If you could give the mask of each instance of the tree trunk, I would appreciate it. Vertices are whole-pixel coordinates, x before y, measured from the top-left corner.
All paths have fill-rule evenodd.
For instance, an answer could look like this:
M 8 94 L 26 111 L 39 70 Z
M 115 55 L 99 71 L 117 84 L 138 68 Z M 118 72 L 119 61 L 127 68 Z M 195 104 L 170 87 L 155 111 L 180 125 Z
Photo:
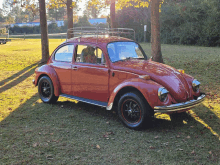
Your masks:
M 111 0 L 110 11 L 110 16 L 111 24 L 111 28 L 116 28 L 115 21 L 115 0 Z
M 151 50 L 152 60 L 158 62 L 163 63 L 163 60 L 161 51 L 160 34 L 160 29 L 159 12 L 159 8 L 160 0 L 152 0 L 151 3 Z
M 72 0 L 67 0 L 67 15 L 68 19 L 67 17 L 68 21 L 68 29 L 69 29 L 73 28 L 73 11 L 72 4 Z M 70 33 L 73 33 L 72 29 L 71 31 L 68 31 L 68 38 L 70 38 L 74 37 L 74 35 Z
M 42 54 L 42 58 L 41 63 L 46 63 L 49 58 L 49 54 L 48 37 L 47 22 L 46 13 L 45 4 L 45 0 L 39 0 L 39 4 L 40 16 L 40 20 L 41 36 L 41 40 Z

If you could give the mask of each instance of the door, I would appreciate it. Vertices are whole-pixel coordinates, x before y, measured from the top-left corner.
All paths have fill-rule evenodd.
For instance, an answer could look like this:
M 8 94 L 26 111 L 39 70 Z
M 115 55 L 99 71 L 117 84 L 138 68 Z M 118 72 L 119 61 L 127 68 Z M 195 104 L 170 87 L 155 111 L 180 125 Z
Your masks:
M 95 48 L 91 46 L 83 45 L 78 45 L 76 50 L 77 54 L 75 62 L 72 66 L 72 83 L 73 95 L 78 97 L 95 100 L 98 101 L 107 102 L 109 97 L 108 88 L 109 73 L 109 69 L 106 64 L 104 55 L 103 54 L 101 49 L 99 48 Z
M 71 86 L 71 73 L 72 61 L 73 55 L 74 45 L 65 45 L 60 47 L 59 47 L 55 53 L 54 52 L 53 63 L 51 63 L 51 64 L 55 70 L 57 74 L 59 81 L 61 89 L 61 93 L 66 94 L 67 94 L 71 95 L 72 91 Z

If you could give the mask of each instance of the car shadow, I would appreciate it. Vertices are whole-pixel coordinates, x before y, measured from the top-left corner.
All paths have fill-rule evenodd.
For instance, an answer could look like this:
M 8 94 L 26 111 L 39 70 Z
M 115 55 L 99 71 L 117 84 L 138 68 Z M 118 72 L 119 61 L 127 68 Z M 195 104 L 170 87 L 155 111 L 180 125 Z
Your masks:
M 29 66 L 28 66 L 20 71 L 5 79 L 1 81 L 0 82 L 0 86 L 1 86 L 10 81 L 14 79 L 25 72 L 39 63 L 40 62 L 37 62 L 33 64 Z
M 170 130 L 174 131 L 177 130 L 179 131 L 185 128 L 189 129 L 190 128 L 196 130 L 199 134 L 210 133 L 219 138 L 220 134 L 220 117 L 216 115 L 213 111 L 202 104 L 198 106 L 193 108 L 186 113 L 183 113 L 180 115 L 175 119 L 167 120 L 159 118 L 155 118 L 150 126 L 146 128 L 152 131 L 156 131 Z
M 36 64 L 31 65 L 28 67 L 27 67 L 21 71 L 4 80 L 3 80 L 0 82 L 1 84 L 2 85 L 7 82 L 11 80 L 14 79 L 12 82 L 9 83 L 4 86 L 3 85 L 0 89 L 0 93 L 1 93 L 13 87 L 14 86 L 15 86 L 20 83 L 33 74 L 34 74 L 35 69 L 39 66 L 37 64 L 39 63 L 34 63 Z M 32 68 L 32 69 L 25 73 L 24 72 L 29 69 L 31 68 Z M 19 77 L 18 76 L 22 74 L 23 73 L 24 73 L 23 75 Z M 18 78 L 16 79 L 13 78 L 16 78 L 17 76 Z M 33 67 L 34 66 L 36 67 Z

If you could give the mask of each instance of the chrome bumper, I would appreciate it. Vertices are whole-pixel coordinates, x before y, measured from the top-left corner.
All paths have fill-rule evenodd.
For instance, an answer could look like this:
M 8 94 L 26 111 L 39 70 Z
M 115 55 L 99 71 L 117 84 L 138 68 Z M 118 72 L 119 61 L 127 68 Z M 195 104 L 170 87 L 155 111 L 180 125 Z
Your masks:
M 201 94 L 197 99 L 198 100 L 191 100 L 186 102 L 180 103 L 172 104 L 168 106 L 155 106 L 154 108 L 154 112 L 159 112 L 163 113 L 172 112 L 183 110 L 191 108 L 197 105 L 202 102 L 205 98 L 205 94 Z

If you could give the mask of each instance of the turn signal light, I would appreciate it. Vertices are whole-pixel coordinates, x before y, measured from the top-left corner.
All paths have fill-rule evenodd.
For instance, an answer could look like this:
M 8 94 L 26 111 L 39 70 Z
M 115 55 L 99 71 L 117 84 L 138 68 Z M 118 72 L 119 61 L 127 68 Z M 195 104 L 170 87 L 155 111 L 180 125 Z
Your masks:
M 148 75 L 142 75 L 138 77 L 143 79 L 147 80 L 150 80 L 150 76 Z
M 178 69 L 179 72 L 183 74 L 186 72 L 182 69 Z

